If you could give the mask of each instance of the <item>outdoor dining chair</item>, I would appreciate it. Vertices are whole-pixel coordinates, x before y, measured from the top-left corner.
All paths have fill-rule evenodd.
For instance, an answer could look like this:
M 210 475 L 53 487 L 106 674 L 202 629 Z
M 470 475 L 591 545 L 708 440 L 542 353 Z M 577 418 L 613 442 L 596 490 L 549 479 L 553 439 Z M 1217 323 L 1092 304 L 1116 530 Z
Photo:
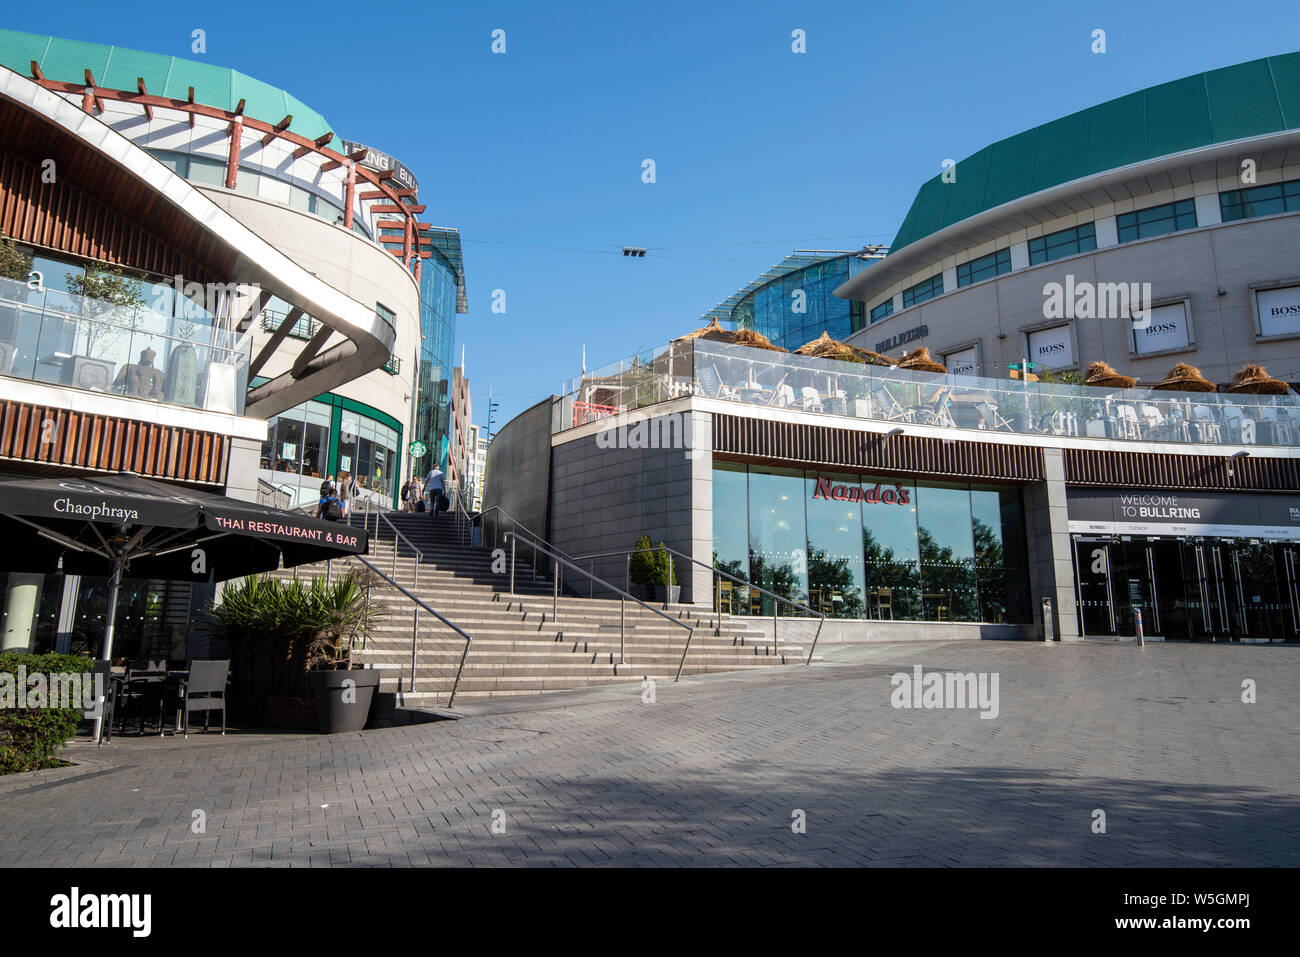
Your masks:
M 1141 438 L 1140 422 L 1135 408 L 1130 405 L 1117 405 L 1116 410 L 1116 437 L 1122 439 L 1130 439 L 1135 440 Z
M 900 404 L 889 390 L 882 385 L 875 388 L 870 393 L 872 401 L 879 417 L 889 421 L 906 420 L 910 421 L 912 417 L 911 411 L 906 409 Z
M 1014 431 L 1012 424 L 1008 419 L 1001 415 L 999 409 L 990 401 L 984 401 L 977 406 L 981 414 L 986 429 L 1004 431 Z
M 1206 405 L 1201 404 L 1193 408 L 1193 421 L 1197 442 L 1221 442 L 1221 429 L 1215 418 L 1211 409 Z M 1246 419 L 1240 409 L 1233 406 L 1224 406 L 1223 411 L 1223 418 L 1228 427 L 1240 438 L 1245 430 Z
M 135 659 L 128 660 L 121 690 L 120 712 L 121 730 L 125 731 L 127 722 L 133 717 L 138 719 L 140 734 L 144 733 L 146 717 L 155 721 L 161 735 L 162 729 L 167 670 L 166 660 Z
M 918 410 L 920 424 L 950 427 L 955 427 L 955 422 L 949 408 L 952 393 L 949 388 L 944 387 L 938 390 L 934 399 L 927 405 Z
M 820 395 L 816 389 L 805 385 L 801 390 L 801 406 L 803 410 L 821 412 L 825 410 Z
M 220 660 L 196 660 L 191 662 L 188 676 L 181 680 L 178 696 L 178 718 L 183 712 L 183 735 L 188 738 L 189 716 L 195 712 L 204 712 L 204 733 L 208 731 L 210 711 L 221 711 L 222 735 L 226 730 L 226 690 L 230 659 Z

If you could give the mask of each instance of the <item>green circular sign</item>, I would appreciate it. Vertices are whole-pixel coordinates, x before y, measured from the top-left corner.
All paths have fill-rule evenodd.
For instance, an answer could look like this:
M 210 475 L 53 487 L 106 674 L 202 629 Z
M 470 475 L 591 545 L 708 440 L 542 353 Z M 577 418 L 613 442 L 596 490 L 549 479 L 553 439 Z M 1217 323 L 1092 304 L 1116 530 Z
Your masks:
M 408 449 L 409 453 L 413 458 L 418 459 L 424 456 L 427 451 L 427 447 L 423 442 L 416 440 L 411 443 Z

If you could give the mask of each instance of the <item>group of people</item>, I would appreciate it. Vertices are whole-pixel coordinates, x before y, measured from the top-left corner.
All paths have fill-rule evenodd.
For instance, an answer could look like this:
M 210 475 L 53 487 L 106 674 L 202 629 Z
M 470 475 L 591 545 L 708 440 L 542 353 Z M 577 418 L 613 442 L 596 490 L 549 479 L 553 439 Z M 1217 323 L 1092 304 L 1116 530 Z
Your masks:
M 449 503 L 444 490 L 443 472 L 435 463 L 422 482 L 417 474 L 413 474 L 408 482 L 403 485 L 400 495 L 403 510 L 409 512 L 419 512 L 427 509 L 435 517 L 439 511 L 448 509 Z
M 444 482 L 442 470 L 435 463 L 422 482 L 417 475 L 412 475 L 410 481 L 403 485 L 400 494 L 403 510 L 409 512 L 424 511 L 427 503 L 428 511 L 434 516 L 449 509 L 449 502 L 444 490 Z M 317 518 L 332 521 L 348 521 L 351 506 L 358 493 L 358 486 L 354 477 L 345 472 L 340 472 L 338 484 L 332 474 L 321 483 Z
M 340 472 L 338 484 L 333 475 L 329 475 L 322 483 L 320 489 L 320 500 L 316 517 L 331 521 L 346 521 L 349 517 L 352 501 L 357 497 L 358 487 L 355 479 L 350 473 Z

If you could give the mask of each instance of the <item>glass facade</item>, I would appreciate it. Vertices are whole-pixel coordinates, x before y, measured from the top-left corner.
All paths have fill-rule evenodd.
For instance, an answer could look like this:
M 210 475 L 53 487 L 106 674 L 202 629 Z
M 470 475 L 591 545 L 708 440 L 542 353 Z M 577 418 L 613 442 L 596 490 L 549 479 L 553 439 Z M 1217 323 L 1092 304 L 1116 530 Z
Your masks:
M 435 460 L 445 472 L 450 422 L 450 395 L 456 316 L 456 278 L 454 269 L 436 249 L 434 255 L 423 262 L 420 286 L 421 332 L 422 336 L 417 363 L 411 439 L 421 441 L 428 450 L 422 458 L 412 460 L 413 469 L 423 476 Z
M 1222 192 L 1220 196 L 1222 220 L 1227 222 L 1300 210 L 1300 179 L 1291 181 Z
M 1046 236 L 1030 239 L 1028 243 L 1029 261 L 1030 265 L 1036 265 L 1079 253 L 1096 249 L 1095 223 L 1089 223 L 1055 232 Z
M 957 269 L 957 279 L 959 288 L 994 277 L 1010 271 L 1011 267 L 1009 247 L 959 265 Z
M 944 293 L 942 274 L 936 274 L 928 279 L 904 290 L 902 295 L 904 309 L 943 294 Z
M 1188 199 L 1117 215 L 1118 242 L 1122 243 L 1197 227 L 1197 221 L 1194 200 Z
M 844 255 L 822 261 L 791 272 L 764 285 L 740 300 L 731 313 L 738 328 L 748 328 L 759 332 L 775 344 L 792 351 L 817 338 L 825 331 L 834 339 L 843 340 L 865 324 L 863 303 L 840 299 L 832 291 L 869 264 L 853 255 Z
M 1019 489 L 919 482 L 856 474 L 758 468 L 719 462 L 713 472 L 714 566 L 831 617 L 956 622 L 1021 623 L 1029 621 L 1027 568 L 1022 507 Z M 735 614 L 772 615 L 775 600 L 756 591 L 724 581 L 716 598 L 723 610 Z M 778 614 L 791 613 L 789 606 L 780 606 Z
M 894 309 L 894 305 L 892 297 L 871 309 L 870 314 L 870 319 L 872 323 L 879 321 L 893 314 Z

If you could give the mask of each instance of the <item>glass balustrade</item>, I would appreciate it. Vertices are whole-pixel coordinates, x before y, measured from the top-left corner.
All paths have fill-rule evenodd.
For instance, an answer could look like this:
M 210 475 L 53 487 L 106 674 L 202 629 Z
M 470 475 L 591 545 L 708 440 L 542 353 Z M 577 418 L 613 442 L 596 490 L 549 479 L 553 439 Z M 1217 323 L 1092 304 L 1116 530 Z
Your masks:
M 28 380 L 187 407 L 236 414 L 243 414 L 253 336 L 236 332 L 207 316 L 178 316 L 151 309 L 148 300 L 134 306 L 122 306 L 54 289 L 33 290 L 24 282 L 0 279 L 0 374 Z
M 1264 395 L 1121 389 L 920 372 L 790 354 L 697 339 L 640 355 L 587 374 L 569 384 L 556 425 L 557 432 L 690 394 L 758 407 L 854 417 L 890 423 L 1018 434 L 1089 437 L 1131 442 L 1280 447 L 1300 445 L 1300 394 Z

